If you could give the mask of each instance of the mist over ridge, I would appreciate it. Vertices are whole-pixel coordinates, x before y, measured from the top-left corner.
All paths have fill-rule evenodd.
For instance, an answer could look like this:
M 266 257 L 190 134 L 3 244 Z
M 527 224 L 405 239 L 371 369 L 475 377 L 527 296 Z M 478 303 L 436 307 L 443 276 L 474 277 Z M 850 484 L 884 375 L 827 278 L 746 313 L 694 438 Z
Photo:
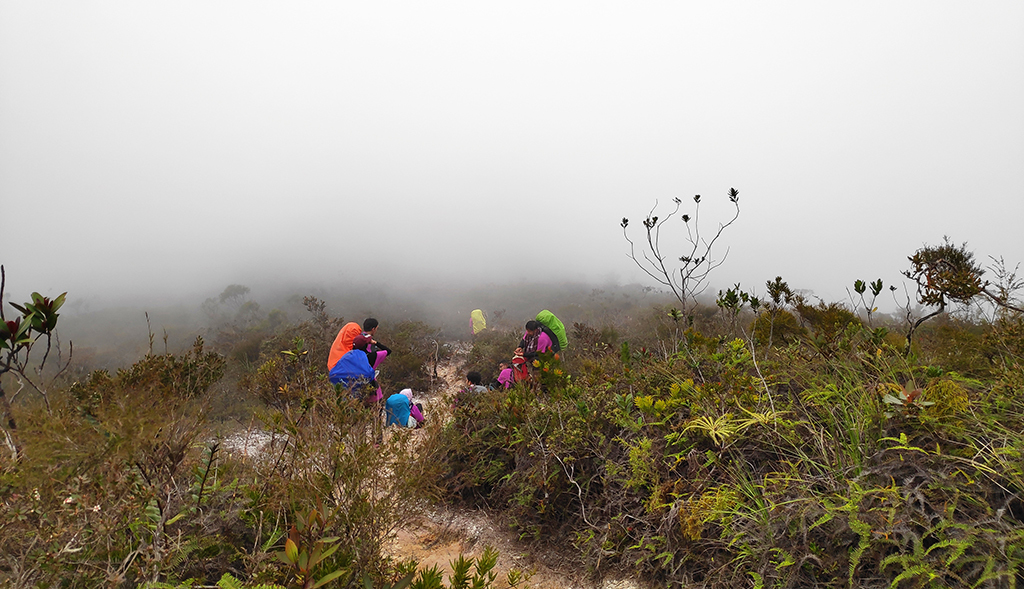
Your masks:
M 483 306 L 460 295 L 486 288 L 542 309 L 554 304 L 530 285 L 657 286 L 629 260 L 619 224 L 701 193 L 705 227 L 713 228 L 728 215 L 727 189 L 739 189 L 741 214 L 715 254 L 729 259 L 713 273 L 706 295 L 739 283 L 758 294 L 776 275 L 826 301 L 845 301 L 852 281 L 881 279 L 899 287 L 909 254 L 946 236 L 969 245 L 981 263 L 1002 255 L 1011 266 L 1024 258 L 1018 225 L 1024 210 L 1024 4 L 1007 0 L 975 6 L 921 2 L 869 5 L 606 5 L 524 2 L 508 8 L 456 1 L 441 8 L 402 1 L 395 4 L 271 3 L 259 7 L 197 3 L 119 7 L 87 2 L 60 7 L 0 1 L 0 210 L 10 222 L 0 234 L 0 262 L 6 267 L 8 300 L 69 292 L 67 314 L 170 309 L 184 317 L 231 284 L 247 285 L 265 312 L 295 294 L 366 291 L 365 299 L 433 323 L 433 299 L 454 309 Z M 676 255 L 681 222 L 665 231 L 666 249 Z M 369 305 L 331 309 L 347 317 L 377 310 Z

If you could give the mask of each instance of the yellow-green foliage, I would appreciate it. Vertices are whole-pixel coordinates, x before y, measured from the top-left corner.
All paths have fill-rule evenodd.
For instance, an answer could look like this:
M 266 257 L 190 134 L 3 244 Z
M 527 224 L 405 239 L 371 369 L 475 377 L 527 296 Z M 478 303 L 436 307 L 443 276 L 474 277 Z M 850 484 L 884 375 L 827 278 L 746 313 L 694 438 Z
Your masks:
M 737 338 L 727 342 L 719 352 L 711 355 L 712 359 L 728 366 L 746 366 L 751 360 L 751 354 L 747 348 L 746 342 Z
M 943 378 L 934 381 L 925 388 L 923 394 L 924 399 L 935 404 L 927 409 L 929 413 L 944 416 L 953 415 L 967 410 L 970 402 L 967 390 L 960 384 L 950 379 Z
M 734 493 L 727 492 L 722 486 L 712 490 L 707 491 L 698 496 L 685 500 L 678 501 L 675 506 L 678 510 L 677 518 L 682 534 L 693 541 L 701 538 L 703 528 L 706 523 L 716 518 L 726 507 L 729 502 L 734 499 Z
M 704 416 L 695 417 L 683 430 L 684 432 L 694 430 L 699 432 L 711 439 L 716 445 L 722 445 L 734 435 L 738 433 L 741 429 L 736 421 L 732 417 L 732 413 L 727 413 L 718 417 Z
M 828 384 L 820 388 L 810 388 L 800 392 L 801 401 L 805 403 L 820 406 L 832 405 L 841 394 L 834 384 Z M 899 390 L 898 384 L 896 389 Z
M 533 375 L 540 382 L 543 389 L 550 391 L 563 388 L 569 385 L 571 378 L 565 371 L 561 361 L 560 354 L 551 352 L 539 353 L 537 359 L 533 361 L 534 370 Z
M 657 487 L 658 477 L 657 469 L 653 462 L 651 439 L 644 437 L 629 445 L 629 462 L 632 476 L 626 482 L 626 486 L 633 489 L 650 488 Z
M 634 405 L 644 416 L 655 422 L 659 422 L 674 416 L 680 408 L 686 405 L 686 398 L 694 389 L 694 384 L 691 378 L 683 382 L 674 382 L 670 384 L 668 397 L 662 394 L 641 395 L 634 398 Z
M 459 426 L 464 433 L 440 458 L 449 462 L 452 480 L 466 481 L 466 468 L 495 455 L 497 468 L 489 477 L 456 487 L 462 497 L 484 505 L 506 505 L 523 535 L 571 538 L 595 572 L 623 564 L 663 585 L 745 586 L 786 587 L 890 585 L 903 587 L 926 579 L 915 571 L 928 569 L 936 586 L 982 586 L 986 580 L 1015 578 L 1024 544 L 1017 501 L 1022 401 L 1006 392 L 1022 380 L 1012 374 L 1019 362 L 1007 351 L 991 362 L 1001 371 L 963 371 L 968 377 L 955 376 L 939 355 L 906 357 L 885 341 L 892 324 L 868 329 L 844 306 L 803 304 L 801 315 L 810 332 L 792 340 L 785 351 L 746 340 L 707 336 L 689 329 L 656 349 L 679 351 L 660 355 L 625 345 L 618 356 L 606 355 L 599 370 L 568 360 L 574 386 L 555 391 L 538 388 L 519 411 L 483 411 Z M 525 510 L 513 500 L 518 494 L 530 500 Z

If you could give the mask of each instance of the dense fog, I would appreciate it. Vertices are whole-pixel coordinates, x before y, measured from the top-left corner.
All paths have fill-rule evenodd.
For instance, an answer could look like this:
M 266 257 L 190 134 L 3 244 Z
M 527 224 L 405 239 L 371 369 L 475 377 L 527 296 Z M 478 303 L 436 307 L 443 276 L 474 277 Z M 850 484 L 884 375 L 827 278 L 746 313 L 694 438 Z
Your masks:
M 527 285 L 660 286 L 632 264 L 619 222 L 627 216 L 635 240 L 649 212 L 665 216 L 677 196 L 692 215 L 694 194 L 703 195 L 699 220 L 707 235 L 730 218 L 729 187 L 740 190 L 740 216 L 718 243 L 710 293 L 738 282 L 755 291 L 777 275 L 828 300 L 842 300 L 854 278 L 900 284 L 907 256 L 927 242 L 968 242 L 982 264 L 1003 255 L 1011 265 L 1024 258 L 1018 225 L 1024 208 L 1024 10 L 1020 2 L 940 3 L 647 4 L 307 3 L 43 4 L 0 2 L 0 253 L 11 299 L 69 291 L 68 315 L 119 311 L 180 308 L 186 316 L 231 284 L 246 284 L 266 311 L 296 294 L 363 291 L 366 301 L 336 314 L 379 313 L 384 301 L 404 301 L 411 316 L 424 299 L 444 299 L 449 313 L 487 305 L 458 293 L 491 291 L 523 301 L 536 295 Z M 664 229 L 665 247 L 675 258 L 685 226 L 677 220 Z

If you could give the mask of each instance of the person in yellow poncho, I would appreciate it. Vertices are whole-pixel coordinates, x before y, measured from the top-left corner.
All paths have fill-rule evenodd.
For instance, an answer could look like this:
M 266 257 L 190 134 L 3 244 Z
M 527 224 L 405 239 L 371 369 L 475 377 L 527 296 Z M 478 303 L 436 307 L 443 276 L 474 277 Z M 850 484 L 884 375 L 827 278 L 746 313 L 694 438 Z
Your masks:
M 486 329 L 486 319 L 482 310 L 476 309 L 471 312 L 471 329 L 474 336 Z

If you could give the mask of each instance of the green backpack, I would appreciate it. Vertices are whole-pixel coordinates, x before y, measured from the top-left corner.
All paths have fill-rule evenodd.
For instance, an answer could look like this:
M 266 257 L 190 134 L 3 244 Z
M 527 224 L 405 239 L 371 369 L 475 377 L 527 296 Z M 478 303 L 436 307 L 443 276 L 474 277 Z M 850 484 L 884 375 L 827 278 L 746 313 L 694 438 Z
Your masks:
M 555 334 L 558 340 L 559 347 L 564 350 L 568 347 L 568 342 L 564 325 L 555 315 L 548 310 L 543 310 L 536 315 L 536 320 L 549 329 Z

